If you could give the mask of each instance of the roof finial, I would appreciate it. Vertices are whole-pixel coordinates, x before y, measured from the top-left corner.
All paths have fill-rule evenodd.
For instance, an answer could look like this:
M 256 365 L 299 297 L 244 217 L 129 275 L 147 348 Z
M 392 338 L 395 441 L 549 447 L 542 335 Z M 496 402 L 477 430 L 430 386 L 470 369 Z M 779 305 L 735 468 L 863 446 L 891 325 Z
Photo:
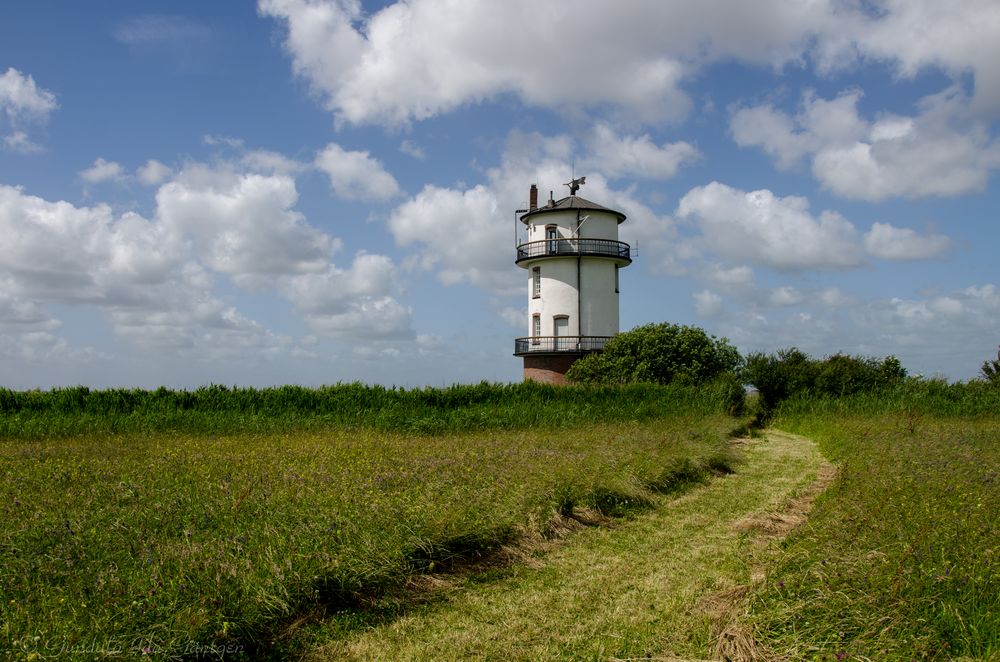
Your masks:
M 569 183 L 563 184 L 570 188 L 570 195 L 574 197 L 581 186 L 586 183 L 586 176 L 582 176 L 579 178 L 575 178 Z

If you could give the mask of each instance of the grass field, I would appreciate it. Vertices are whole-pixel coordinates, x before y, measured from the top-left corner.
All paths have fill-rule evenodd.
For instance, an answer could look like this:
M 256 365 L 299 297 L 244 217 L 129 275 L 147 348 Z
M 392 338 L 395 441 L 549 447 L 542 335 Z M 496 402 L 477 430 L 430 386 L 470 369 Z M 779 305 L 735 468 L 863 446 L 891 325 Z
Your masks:
M 775 425 L 816 439 L 825 455 L 840 464 L 840 477 L 820 500 L 808 523 L 789 540 L 765 586 L 752 602 L 752 620 L 758 639 L 786 658 L 873 659 L 1000 659 L 1000 419 L 995 390 L 991 416 L 956 415 L 981 406 L 944 393 L 934 385 L 912 390 L 909 398 L 866 396 L 836 400 L 789 402 L 779 413 Z
M 0 535 L 0 648 L 23 657 L 116 652 L 171 657 L 239 651 L 255 656 L 265 654 L 287 623 L 310 612 L 348 608 L 417 574 L 484 554 L 529 532 L 544 532 L 554 513 L 585 505 L 612 514 L 647 506 L 649 491 L 668 491 L 733 462 L 725 439 L 736 424 L 721 402 L 691 390 L 651 389 L 644 400 L 628 390 L 586 401 L 581 394 L 553 395 L 555 412 L 570 410 L 574 397 L 590 419 L 618 421 L 571 427 L 563 421 L 548 426 L 521 401 L 520 430 L 427 434 L 385 431 L 370 425 L 307 422 L 297 430 L 292 419 L 269 422 L 260 413 L 252 424 L 271 431 L 216 435 L 186 431 L 182 412 L 175 432 L 144 432 L 146 410 L 127 412 L 84 434 L 71 406 L 46 418 L 45 407 L 21 419 L 32 431 L 0 440 L 0 504 L 5 524 Z M 425 407 L 423 417 L 464 416 L 483 403 L 466 406 Z M 518 418 L 500 407 L 496 419 L 485 419 L 479 428 L 504 427 Z M 128 434 L 108 432 L 122 421 L 143 424 Z M 645 408 L 656 424 L 627 422 Z M 97 416 L 77 402 L 79 420 Z M 210 408 L 193 420 L 199 424 L 210 419 Z M 550 404 L 542 397 L 531 409 Z
M 585 507 L 610 515 L 633 514 L 672 502 L 655 497 L 735 465 L 728 435 L 746 421 L 735 417 L 732 383 L 706 387 L 549 388 L 530 384 L 404 390 L 345 385 L 320 389 L 200 389 L 196 392 L 63 390 L 45 393 L 0 391 L 0 653 L 16 659 L 150 655 L 155 658 L 286 655 L 305 639 L 286 638 L 303 619 L 331 624 L 319 656 L 337 656 L 356 627 L 411 621 L 412 602 L 373 614 L 372 607 L 414 579 L 486 558 L 504 545 L 553 533 L 558 514 Z M 766 564 L 763 581 L 750 585 L 737 623 L 759 652 L 787 659 L 1000 659 L 1000 390 L 982 385 L 909 380 L 880 394 L 788 400 L 779 406 L 773 425 L 816 440 L 824 456 L 839 465 L 839 477 L 819 499 L 807 523 L 779 545 L 745 561 Z M 670 641 L 621 611 L 622 624 L 588 642 L 585 631 L 557 655 L 704 653 L 708 648 L 704 621 L 696 617 Z M 607 556 L 619 549 L 645 555 L 631 565 L 659 571 L 654 552 L 613 528 L 595 536 Z M 715 507 L 691 514 L 700 527 L 726 526 Z M 467 599 L 494 590 L 488 578 Z M 513 592 L 512 608 L 531 601 Z

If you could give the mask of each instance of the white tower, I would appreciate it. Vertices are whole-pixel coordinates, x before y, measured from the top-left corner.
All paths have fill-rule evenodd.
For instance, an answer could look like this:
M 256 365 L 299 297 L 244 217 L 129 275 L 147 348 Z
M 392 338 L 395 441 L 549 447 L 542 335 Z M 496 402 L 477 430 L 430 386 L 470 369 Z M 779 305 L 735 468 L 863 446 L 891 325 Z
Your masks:
M 618 225 L 627 219 L 624 214 L 578 197 L 576 192 L 586 179 L 582 177 L 570 182 L 570 195 L 558 201 L 549 199 L 547 206 L 537 207 L 537 186 L 531 185 L 529 208 L 520 218 L 527 231 L 527 240 L 517 246 L 516 264 L 528 271 L 528 337 L 516 338 L 514 355 L 524 358 L 524 379 L 564 384 L 566 372 L 573 362 L 588 353 L 602 350 L 606 340 L 619 331 L 619 269 L 631 263 L 630 246 L 618 240 Z

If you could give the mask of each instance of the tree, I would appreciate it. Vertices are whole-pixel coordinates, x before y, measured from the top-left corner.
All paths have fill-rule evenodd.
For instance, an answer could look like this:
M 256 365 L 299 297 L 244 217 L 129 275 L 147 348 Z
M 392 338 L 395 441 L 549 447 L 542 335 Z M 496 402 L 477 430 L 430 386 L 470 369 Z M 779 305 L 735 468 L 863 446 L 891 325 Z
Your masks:
M 998 350 L 997 357 L 996 359 L 984 361 L 981 368 L 981 376 L 987 381 L 996 385 L 1000 385 L 1000 350 Z
M 571 381 L 586 383 L 626 383 L 641 382 L 665 384 L 673 382 L 700 384 L 721 374 L 737 370 L 741 362 L 739 352 L 724 338 L 718 339 L 697 327 L 661 323 L 644 325 L 616 335 L 606 343 L 603 352 L 591 354 L 574 363 L 566 374 Z

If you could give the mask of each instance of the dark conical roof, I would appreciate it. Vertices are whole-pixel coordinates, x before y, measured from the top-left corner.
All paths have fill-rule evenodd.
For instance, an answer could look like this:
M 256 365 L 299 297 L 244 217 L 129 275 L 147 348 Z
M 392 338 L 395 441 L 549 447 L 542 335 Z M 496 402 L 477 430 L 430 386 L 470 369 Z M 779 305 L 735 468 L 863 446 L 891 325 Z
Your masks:
M 618 217 L 618 223 L 623 222 L 626 218 L 625 214 L 619 211 L 613 210 L 578 196 L 573 195 L 562 198 L 551 206 L 543 206 L 522 215 L 520 219 L 523 223 L 527 223 L 529 218 L 533 216 L 545 213 L 570 210 L 587 210 L 608 212 Z

